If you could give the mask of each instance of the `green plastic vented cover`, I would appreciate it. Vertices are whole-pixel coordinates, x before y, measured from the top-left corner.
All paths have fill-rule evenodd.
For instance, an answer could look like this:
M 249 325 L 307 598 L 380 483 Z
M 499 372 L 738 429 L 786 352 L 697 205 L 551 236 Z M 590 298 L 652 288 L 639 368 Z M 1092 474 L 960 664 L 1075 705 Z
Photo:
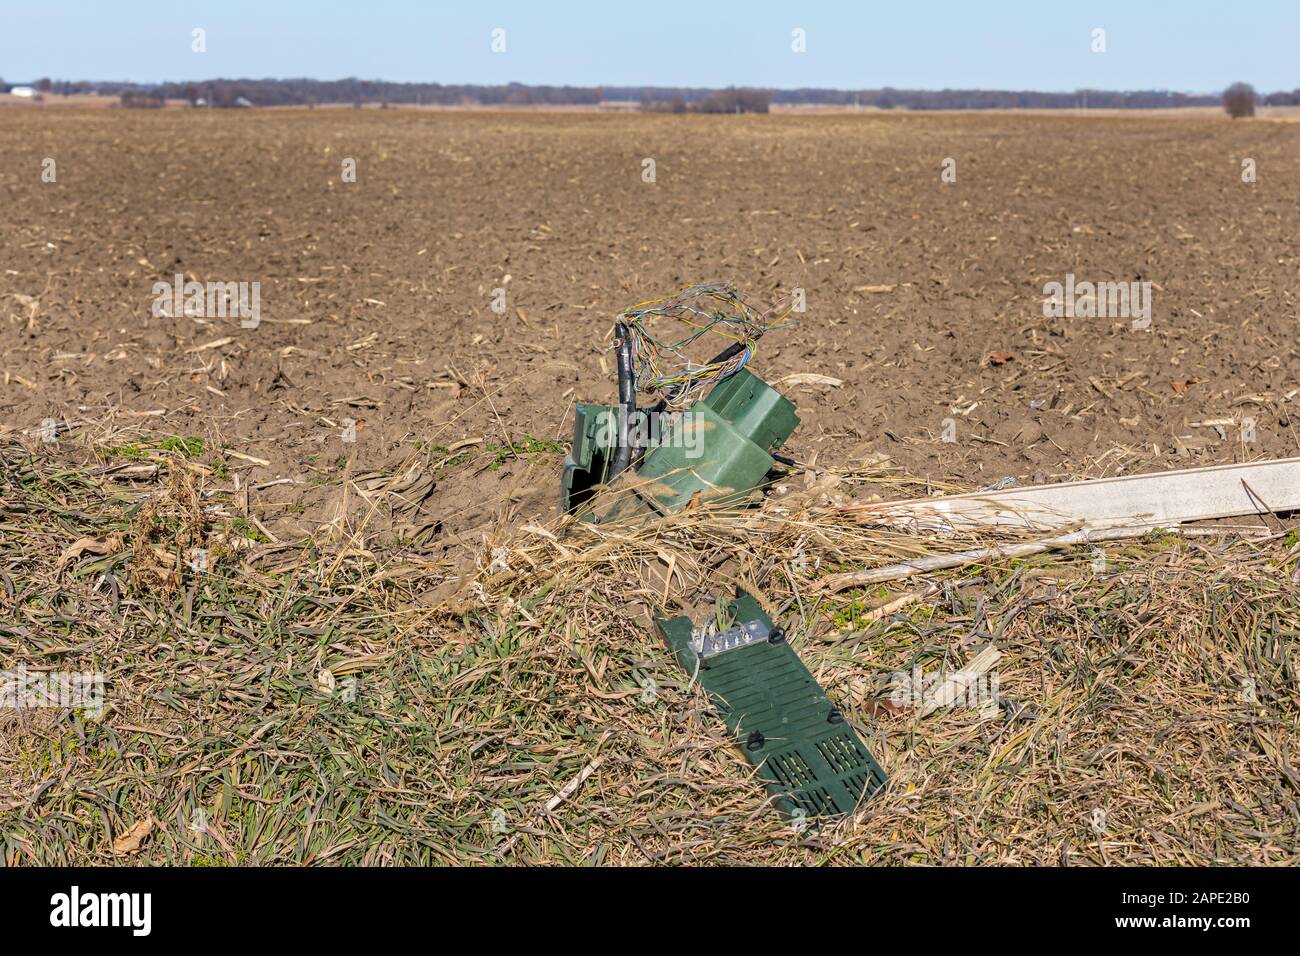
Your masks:
M 719 416 L 751 441 L 766 451 L 779 450 L 800 423 L 793 403 L 747 369 L 742 369 L 716 386 L 702 402 L 712 408 Z
M 706 637 L 684 616 L 655 622 L 683 668 L 699 682 L 773 796 L 776 807 L 787 816 L 821 816 L 847 813 L 887 784 L 887 776 L 753 597 L 740 590 L 728 607 L 733 625 Z
M 745 368 L 717 385 L 708 396 L 683 415 L 669 418 L 660 444 L 648 450 L 637 472 L 643 480 L 637 492 L 658 510 L 670 513 L 687 505 L 697 493 L 702 501 L 722 505 L 739 504 L 753 493 L 776 463 L 769 452 L 782 446 L 799 423 L 794 404 Z

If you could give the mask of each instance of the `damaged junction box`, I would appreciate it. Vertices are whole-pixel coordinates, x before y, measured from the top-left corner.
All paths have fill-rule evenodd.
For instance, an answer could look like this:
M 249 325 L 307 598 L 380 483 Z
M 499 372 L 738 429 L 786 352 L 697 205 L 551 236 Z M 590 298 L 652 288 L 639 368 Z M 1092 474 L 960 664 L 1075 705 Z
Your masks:
M 771 330 L 787 327 L 797 304 L 793 293 L 765 311 L 745 301 L 731 284 L 710 281 L 625 309 L 615 323 L 613 341 L 617 354 L 618 405 L 577 404 L 571 451 L 564 463 L 561 500 L 564 510 L 590 521 L 669 514 L 690 506 L 741 506 L 755 494 L 777 462 L 792 466 L 792 460 L 775 455 L 799 423 L 793 403 L 747 369 L 760 338 Z M 705 363 L 693 362 L 684 352 L 689 345 L 714 334 L 730 343 Z M 655 397 L 649 408 L 637 407 L 638 391 Z M 652 322 L 668 323 L 677 333 L 650 330 Z M 616 493 L 598 495 L 602 489 L 618 486 Z
M 624 482 L 642 507 L 666 514 L 686 506 L 698 494 L 702 503 L 721 505 L 739 503 L 750 496 L 776 464 L 771 452 L 780 449 L 799 423 L 794 404 L 747 369 L 743 369 L 716 385 L 709 395 L 684 411 L 673 412 L 584 404 L 577 405 L 571 451 L 564 463 L 562 499 L 564 510 L 597 517 L 591 510 L 582 507 L 610 478 L 622 434 L 635 446 Z M 624 433 L 620 417 L 626 416 L 630 425 Z M 615 510 L 621 514 L 630 510 L 625 506 Z

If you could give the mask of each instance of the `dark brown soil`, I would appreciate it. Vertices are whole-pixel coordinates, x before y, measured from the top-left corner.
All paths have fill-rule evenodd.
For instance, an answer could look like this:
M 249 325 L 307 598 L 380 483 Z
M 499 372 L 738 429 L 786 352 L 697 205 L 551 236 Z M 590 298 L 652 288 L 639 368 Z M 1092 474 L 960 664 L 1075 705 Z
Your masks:
M 802 286 L 809 306 L 798 327 L 764 339 L 753 368 L 770 381 L 812 371 L 843 383 L 790 388 L 803 420 L 789 447 L 798 458 L 844 467 L 884 454 L 910 475 L 984 485 L 1005 477 L 1080 477 L 1298 454 L 1295 422 L 1300 124 L 1203 118 L 970 115 L 696 117 L 391 111 L 130 112 L 9 110 L 0 115 L 0 325 L 4 338 L 0 428 L 52 454 L 36 437 L 42 419 L 59 419 L 109 463 L 160 436 L 202 436 L 214 479 L 251 486 L 248 509 L 276 537 L 306 535 L 363 506 L 346 480 L 386 472 L 417 451 L 433 466 L 416 521 L 435 551 L 476 545 L 489 524 L 551 514 L 574 400 L 612 401 L 611 317 L 625 306 L 709 278 L 728 279 L 755 298 Z M 154 318 L 152 285 L 181 273 L 196 281 L 261 282 L 261 325 L 251 330 L 232 318 Z M 1134 331 L 1128 318 L 1044 318 L 1044 284 L 1072 274 L 1080 281 L 1151 281 L 1152 327 Z M 494 288 L 508 290 L 506 315 L 491 310 Z M 342 161 L 356 159 L 357 182 L 341 182 Z M 940 181 L 946 157 L 956 159 L 957 182 Z M 44 158 L 56 160 L 57 182 L 41 181 Z M 1241 181 L 1245 158 L 1255 160 L 1258 182 Z M 643 159 L 655 159 L 657 182 L 642 181 Z M 356 421 L 356 443 L 341 441 L 344 419 Z M 957 441 L 939 440 L 951 417 Z

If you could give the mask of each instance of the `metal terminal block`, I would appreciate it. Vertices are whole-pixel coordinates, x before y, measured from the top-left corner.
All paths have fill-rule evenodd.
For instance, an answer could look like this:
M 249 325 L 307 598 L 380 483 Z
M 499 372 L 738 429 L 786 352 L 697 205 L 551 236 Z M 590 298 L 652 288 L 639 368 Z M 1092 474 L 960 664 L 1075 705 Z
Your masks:
M 709 659 L 725 652 L 738 649 L 769 640 L 771 631 L 767 624 L 760 620 L 754 620 L 736 625 L 720 633 L 706 634 L 698 630 L 692 634 L 691 647 L 697 656 L 703 659 Z

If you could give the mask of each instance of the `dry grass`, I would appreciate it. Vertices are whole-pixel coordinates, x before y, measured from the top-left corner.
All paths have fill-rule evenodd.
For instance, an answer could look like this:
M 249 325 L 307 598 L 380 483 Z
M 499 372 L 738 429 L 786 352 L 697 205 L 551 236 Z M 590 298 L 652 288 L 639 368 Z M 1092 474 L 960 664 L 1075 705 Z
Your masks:
M 1086 551 L 932 575 L 933 591 L 884 616 L 870 610 L 920 587 L 916 582 L 834 594 L 818 586 L 823 575 L 971 545 L 856 525 L 833 506 L 838 486 L 855 480 L 915 488 L 890 473 L 836 475 L 771 496 L 762 510 L 724 515 L 691 512 L 645 527 L 506 527 L 485 543 L 478 568 L 460 576 L 363 524 L 308 542 L 266 542 L 204 465 L 179 450 L 147 447 L 130 468 L 102 464 L 102 450 L 68 437 L 57 452 L 9 443 L 0 454 L 0 668 L 103 672 L 107 683 L 105 714 L 49 709 L 0 713 L 0 859 L 11 864 L 801 863 L 1291 864 L 1300 831 L 1294 540 L 1145 539 L 1107 549 L 1104 568 Z M 798 832 L 769 809 L 744 760 L 652 632 L 654 613 L 696 612 L 738 584 L 760 597 L 892 778 L 890 790 L 846 820 Z M 1001 706 L 991 719 L 960 709 L 922 717 L 886 701 L 892 673 L 959 666 L 989 642 L 1001 649 Z M 414 460 L 387 486 L 373 475 L 338 490 L 384 509 L 436 462 Z M 113 841 L 147 819 L 154 825 L 137 852 L 116 853 Z M 205 573 L 185 561 L 197 539 L 215 556 Z

